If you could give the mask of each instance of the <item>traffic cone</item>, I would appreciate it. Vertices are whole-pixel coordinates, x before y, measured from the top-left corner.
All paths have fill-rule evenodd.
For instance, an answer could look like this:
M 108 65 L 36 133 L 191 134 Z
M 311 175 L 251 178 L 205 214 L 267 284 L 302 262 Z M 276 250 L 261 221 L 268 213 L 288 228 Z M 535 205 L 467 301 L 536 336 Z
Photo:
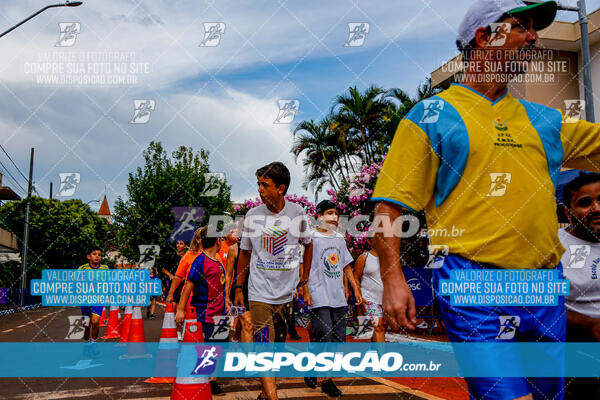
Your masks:
M 212 394 L 208 377 L 177 377 L 172 387 L 171 400 L 212 400 Z M 191 322 L 186 325 L 185 331 L 184 329 L 183 343 L 194 343 L 203 342 L 203 334 L 201 322 Z
M 105 336 L 101 337 L 104 339 L 109 339 L 120 338 L 119 329 L 119 306 L 111 306 L 109 313 L 108 323 Z
M 125 355 L 120 356 L 120 359 L 141 358 L 152 358 L 151 354 L 146 353 L 145 338 L 142 319 L 141 306 L 134 306 L 131 318 L 131 324 L 127 342 L 127 349 Z
M 179 344 L 177 333 L 173 303 L 168 303 L 165 311 L 159 345 L 157 355 L 157 360 L 155 370 L 155 375 L 163 375 L 167 372 L 176 371 L 176 367 Z M 152 377 L 144 381 L 146 383 L 175 383 L 175 377 Z
M 100 320 L 100 327 L 106 326 L 107 321 L 106 308 L 107 307 L 103 307 L 103 309 Z
M 132 314 L 133 310 L 132 306 L 126 306 L 123 319 L 121 323 L 119 331 L 120 331 L 120 337 L 119 344 L 123 344 L 127 342 L 130 330 L 131 324 Z
M 197 316 L 195 307 L 191 306 L 186 307 L 185 321 L 184 319 L 183 331 L 185 334 L 186 329 L 186 325 L 191 322 L 197 322 Z

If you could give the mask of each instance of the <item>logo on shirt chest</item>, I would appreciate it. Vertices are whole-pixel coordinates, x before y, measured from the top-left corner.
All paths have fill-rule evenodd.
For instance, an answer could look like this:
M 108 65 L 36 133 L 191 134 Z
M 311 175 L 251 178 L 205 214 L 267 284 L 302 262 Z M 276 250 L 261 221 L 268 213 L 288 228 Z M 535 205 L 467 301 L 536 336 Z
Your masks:
M 268 252 L 273 255 L 277 255 L 283 252 L 287 243 L 287 236 L 288 232 L 282 228 L 275 226 L 271 226 L 273 227 L 268 228 L 261 232 L 261 248 L 265 249 Z
M 495 135 L 496 139 L 494 143 L 495 146 L 501 147 L 522 148 L 522 144 L 517 142 L 512 136 L 507 125 L 502 118 L 498 117 L 494 121 Z
M 337 249 L 332 247 L 325 249 L 322 253 L 322 259 L 324 267 L 325 267 L 324 272 L 325 275 L 330 278 L 337 278 L 341 276 L 341 274 L 339 266 L 340 262 L 340 258 Z

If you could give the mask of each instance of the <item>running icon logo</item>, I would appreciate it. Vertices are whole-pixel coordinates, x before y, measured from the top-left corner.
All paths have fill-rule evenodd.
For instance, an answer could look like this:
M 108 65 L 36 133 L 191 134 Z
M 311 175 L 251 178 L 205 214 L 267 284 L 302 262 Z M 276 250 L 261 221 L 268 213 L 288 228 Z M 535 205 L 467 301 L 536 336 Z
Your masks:
M 499 332 L 495 339 L 500 340 L 510 340 L 514 338 L 517 329 L 520 325 L 520 316 L 499 316 Z
M 569 245 L 570 258 L 568 263 L 567 268 L 574 268 L 579 269 L 584 267 L 588 256 L 591 254 L 591 247 L 588 245 Z
M 219 45 L 222 36 L 225 32 L 226 23 L 220 22 L 211 22 L 207 23 L 204 23 L 204 37 L 198 47 L 215 47 Z
M 80 22 L 67 22 L 65 23 L 59 23 L 59 27 L 60 31 L 58 40 L 55 44 L 55 47 L 71 47 L 75 44 L 77 37 L 80 32 Z
M 206 197 L 213 197 L 218 196 L 220 190 L 222 185 L 225 181 L 225 173 L 204 173 L 204 187 L 203 191 L 199 196 Z
M 225 315 L 226 316 L 213 316 L 214 328 L 212 333 L 209 338 L 209 340 L 214 341 L 220 341 L 227 340 L 229 336 L 230 328 L 233 324 L 234 317 Z
M 287 243 L 287 231 L 277 226 L 272 227 L 268 228 L 261 232 L 261 247 L 274 256 L 279 254 L 283 252 Z
M 500 46 L 504 45 L 507 37 L 510 32 L 511 28 L 511 24 L 506 22 L 502 23 L 494 23 L 490 24 L 491 32 L 489 43 L 488 43 L 490 47 Z
M 160 245 L 139 245 L 140 257 L 138 263 L 138 267 L 142 269 L 149 269 L 153 268 L 157 257 L 160 253 Z
M 221 358 L 222 354 L 222 348 L 219 346 L 196 346 L 197 357 L 198 356 L 196 365 L 194 369 L 191 373 L 191 375 L 208 375 L 213 374 L 216 368 L 216 364 L 217 360 Z
M 435 123 L 438 121 L 440 114 L 444 107 L 444 101 L 440 99 L 431 99 L 427 100 L 423 100 L 424 111 L 421 119 L 419 122 L 424 124 Z
M 197 227 L 201 222 L 204 216 L 204 209 L 201 207 L 173 207 L 172 210 L 175 221 L 173 231 L 169 240 L 173 241 L 182 240 L 186 242 L 190 242 Z
M 277 100 L 279 109 L 278 114 L 273 124 L 286 124 L 291 123 L 294 119 L 295 115 L 299 109 L 299 100 Z
M 508 185 L 511 181 L 511 173 L 506 173 L 489 173 L 491 182 L 490 188 L 486 196 L 489 197 L 501 197 L 505 195 Z
M 155 100 L 145 99 L 139 99 L 137 100 L 133 100 L 134 106 L 134 114 L 130 122 L 132 124 L 143 124 L 148 122 L 150 118 L 151 113 L 155 110 Z
M 427 269 L 437 269 L 441 268 L 444 262 L 445 258 L 449 253 L 449 245 L 429 245 L 428 248 L 429 252 L 429 256 L 428 261 L 425 267 Z
M 80 340 L 84 337 L 85 329 L 88 326 L 90 317 L 85 316 L 68 316 L 69 324 L 69 330 L 64 340 Z
M 66 197 L 73 196 L 77 187 L 80 182 L 80 173 L 59 173 L 60 184 L 59 189 L 56 195 L 58 197 Z
M 365 41 L 366 37 L 370 30 L 370 24 L 366 22 L 352 22 L 348 23 L 349 33 L 348 38 L 344 45 L 346 47 L 359 47 L 363 45 Z
M 570 99 L 565 101 L 565 111 L 563 119 L 563 123 L 575 123 L 583 118 L 583 114 L 585 110 L 585 101 L 581 99 Z

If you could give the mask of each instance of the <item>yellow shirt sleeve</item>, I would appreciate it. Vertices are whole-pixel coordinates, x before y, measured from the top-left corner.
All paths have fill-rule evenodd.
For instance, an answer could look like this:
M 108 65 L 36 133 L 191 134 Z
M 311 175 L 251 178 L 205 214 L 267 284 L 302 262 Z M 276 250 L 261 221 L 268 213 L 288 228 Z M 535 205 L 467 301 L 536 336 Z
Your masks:
M 432 148 L 428 135 L 413 122 L 405 118 L 400 122 L 381 170 L 372 197 L 372 201 L 386 201 L 400 205 L 412 211 L 418 211 L 424 209 L 434 194 L 435 183 L 439 164 L 439 160 Z
M 561 138 L 564 153 L 563 158 L 563 166 L 565 167 L 597 172 L 600 172 L 600 125 L 583 120 L 571 122 L 563 122 L 561 128 Z

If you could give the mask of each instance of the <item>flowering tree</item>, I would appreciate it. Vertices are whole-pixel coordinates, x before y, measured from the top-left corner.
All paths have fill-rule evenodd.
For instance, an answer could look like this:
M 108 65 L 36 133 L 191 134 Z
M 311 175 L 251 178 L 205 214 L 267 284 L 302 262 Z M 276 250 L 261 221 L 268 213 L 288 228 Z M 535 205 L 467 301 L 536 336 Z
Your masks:
M 345 234 L 350 251 L 355 258 L 364 252 L 370 249 L 367 239 L 367 235 L 369 228 L 369 219 L 372 215 L 375 204 L 371 199 L 383 162 L 383 161 L 377 163 L 364 165 L 361 168 L 360 173 L 348 181 L 344 181 L 339 191 L 329 190 L 328 194 L 338 207 L 342 216 L 346 216 L 354 222 L 349 224 Z M 415 214 L 404 210 L 403 215 L 413 215 L 418 221 L 417 234 L 401 239 L 401 255 L 403 265 L 421 266 L 426 264 L 428 256 L 428 239 L 426 235 L 427 229 L 423 211 Z
M 310 202 L 306 196 L 298 196 L 294 194 L 286 194 L 284 198 L 288 201 L 301 205 L 310 217 L 315 217 L 315 209 L 316 205 Z M 251 209 L 263 204 L 264 203 L 258 198 L 245 200 L 243 204 L 234 206 L 234 215 L 244 215 Z
M 374 204 L 370 199 L 374 189 L 376 181 L 382 166 L 382 162 L 366 165 L 361 166 L 360 173 L 348 181 L 343 182 L 339 191 L 335 192 L 332 188 L 327 192 L 340 211 L 341 215 L 351 218 L 355 218 L 363 216 L 368 216 L 373 212 Z M 368 223 L 364 217 L 365 222 L 356 224 L 356 228 L 345 234 L 349 247 L 350 252 L 356 257 L 369 249 L 367 238 Z

